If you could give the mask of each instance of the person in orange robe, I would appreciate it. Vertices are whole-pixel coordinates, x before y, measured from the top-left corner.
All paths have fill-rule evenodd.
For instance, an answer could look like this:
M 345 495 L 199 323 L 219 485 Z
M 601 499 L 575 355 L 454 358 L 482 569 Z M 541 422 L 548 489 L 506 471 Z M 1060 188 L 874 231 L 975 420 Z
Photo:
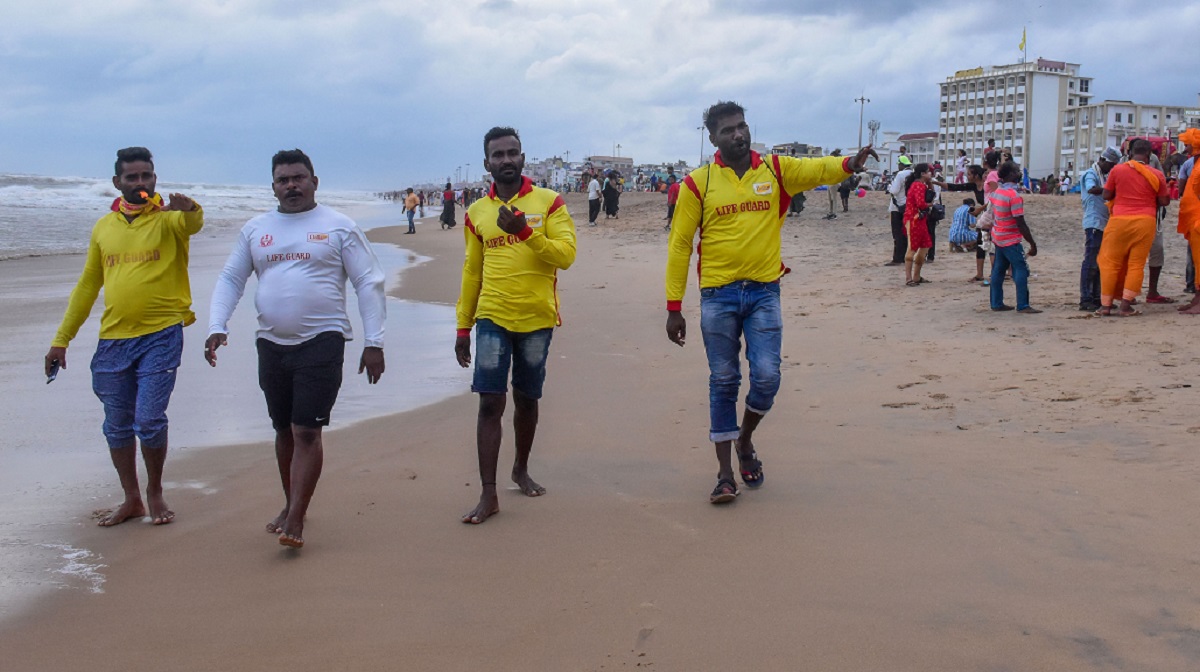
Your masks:
M 1181 189 L 1177 230 L 1188 241 L 1194 267 L 1200 267 L 1200 179 L 1188 179 Z M 1189 147 L 1192 158 L 1200 155 L 1200 129 L 1192 128 L 1179 135 L 1180 142 Z M 1200 294 L 1194 294 L 1191 302 L 1179 308 L 1180 313 L 1195 315 L 1200 314 Z M 1200 277 L 1195 283 L 1200 288 Z
M 1131 302 L 1141 293 L 1145 265 L 1156 234 L 1158 207 L 1168 205 L 1166 179 L 1162 172 L 1147 165 L 1152 147 L 1147 140 L 1137 139 L 1131 145 L 1132 160 L 1114 167 L 1106 181 L 1103 198 L 1112 202 L 1111 212 L 1097 260 L 1101 275 L 1101 307 L 1096 314 L 1102 316 L 1113 315 L 1114 299 L 1118 291 L 1122 291 L 1120 307 L 1116 314 L 1120 316 L 1133 316 L 1141 313 L 1131 307 Z

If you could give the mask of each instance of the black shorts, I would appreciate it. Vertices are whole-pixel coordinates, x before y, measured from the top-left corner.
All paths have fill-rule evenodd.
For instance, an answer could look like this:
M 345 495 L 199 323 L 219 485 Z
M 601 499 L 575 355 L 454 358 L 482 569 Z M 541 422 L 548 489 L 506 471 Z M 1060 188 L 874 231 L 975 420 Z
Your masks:
M 313 428 L 327 426 L 341 384 L 344 359 L 345 339 L 340 332 L 326 332 L 298 345 L 282 345 L 261 338 L 257 340 L 260 388 L 263 390 L 273 427 L 279 432 L 293 425 Z

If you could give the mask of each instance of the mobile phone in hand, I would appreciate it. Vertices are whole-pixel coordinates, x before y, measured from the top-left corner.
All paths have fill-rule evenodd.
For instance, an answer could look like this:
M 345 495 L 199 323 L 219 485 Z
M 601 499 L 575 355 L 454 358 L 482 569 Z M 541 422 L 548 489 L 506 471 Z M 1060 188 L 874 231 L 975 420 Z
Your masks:
M 47 385 L 55 380 L 59 372 L 61 365 L 59 360 L 56 359 L 51 361 L 50 371 L 47 376 Z

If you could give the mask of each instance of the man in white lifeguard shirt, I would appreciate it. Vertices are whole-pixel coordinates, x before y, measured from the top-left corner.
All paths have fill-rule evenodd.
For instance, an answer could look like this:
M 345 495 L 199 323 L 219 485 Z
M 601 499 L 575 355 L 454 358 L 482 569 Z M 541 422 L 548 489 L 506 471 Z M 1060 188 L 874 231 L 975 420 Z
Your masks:
M 299 149 L 280 151 L 272 159 L 273 191 L 280 204 L 277 210 L 254 217 L 243 228 L 213 291 L 205 359 L 215 367 L 217 349 L 227 343 L 227 323 L 243 293 L 251 272 L 259 278 L 254 302 L 258 311 L 258 375 L 275 432 L 276 455 L 286 503 L 281 513 L 265 527 L 283 546 L 302 548 L 304 518 L 321 472 L 323 459 L 322 428 L 327 425 L 341 382 L 345 342 L 353 337 L 346 309 L 346 280 L 355 288 L 365 335 L 358 373 L 366 371 L 369 383 L 376 383 L 384 371 L 383 339 L 386 314 L 385 275 L 363 232 L 350 218 L 315 201 L 318 181 L 309 158 Z

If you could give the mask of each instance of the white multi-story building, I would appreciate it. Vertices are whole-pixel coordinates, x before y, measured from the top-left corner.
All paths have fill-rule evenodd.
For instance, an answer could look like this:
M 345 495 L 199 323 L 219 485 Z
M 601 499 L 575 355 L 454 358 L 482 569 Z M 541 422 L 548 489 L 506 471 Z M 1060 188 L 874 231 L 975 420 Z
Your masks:
M 933 164 L 939 159 L 938 149 L 939 133 L 935 132 L 911 133 L 899 135 L 897 139 L 900 146 L 905 147 L 906 153 L 914 165 L 921 163 Z M 947 165 L 944 160 L 942 165 Z M 949 165 L 953 165 L 952 161 Z
M 1089 166 L 1106 146 L 1120 147 L 1125 139 L 1136 136 L 1175 139 L 1187 127 L 1200 127 L 1200 109 L 1177 106 L 1147 105 L 1124 101 L 1106 100 L 1102 102 L 1069 109 L 1062 111 L 1061 169 L 1075 175 Z
M 1066 164 L 1062 163 L 1061 140 L 1063 110 L 1090 104 L 1092 79 L 1079 76 L 1079 65 L 1039 58 L 1035 61 L 1006 65 L 981 67 L 957 72 L 940 85 L 940 107 L 937 158 L 943 165 L 952 165 L 959 149 L 964 150 L 972 162 L 980 162 L 987 139 L 994 139 L 996 147 L 1011 149 L 1014 160 L 1028 168 L 1031 175 L 1059 174 Z

